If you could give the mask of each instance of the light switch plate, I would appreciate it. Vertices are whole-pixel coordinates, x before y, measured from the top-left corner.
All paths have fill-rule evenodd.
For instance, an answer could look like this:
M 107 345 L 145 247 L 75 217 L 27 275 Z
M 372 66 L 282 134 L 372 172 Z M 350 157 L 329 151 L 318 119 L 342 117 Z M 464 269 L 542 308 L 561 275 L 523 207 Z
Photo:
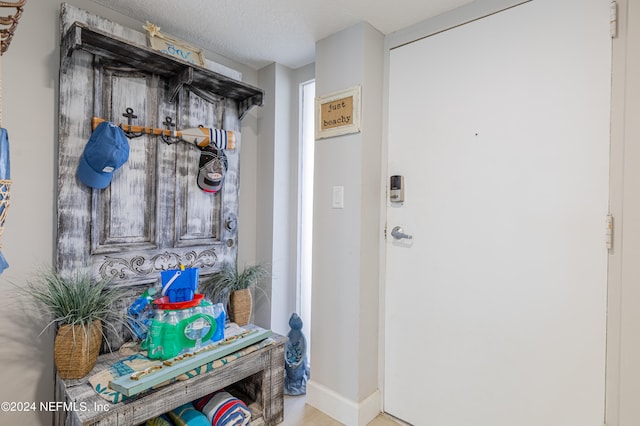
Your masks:
M 332 193 L 332 208 L 337 208 L 341 209 L 344 208 L 344 187 L 342 186 L 333 186 Z

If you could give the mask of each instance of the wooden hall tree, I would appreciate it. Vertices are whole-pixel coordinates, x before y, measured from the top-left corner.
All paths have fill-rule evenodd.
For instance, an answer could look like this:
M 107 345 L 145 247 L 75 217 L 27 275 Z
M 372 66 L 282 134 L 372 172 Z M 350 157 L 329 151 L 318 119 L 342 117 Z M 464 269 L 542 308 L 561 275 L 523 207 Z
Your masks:
M 225 263 L 235 263 L 237 252 L 238 177 L 241 117 L 253 106 L 262 104 L 263 91 L 201 67 L 162 54 L 147 47 L 146 34 L 129 29 L 65 3 L 61 8 L 61 62 L 59 108 L 57 267 L 62 274 L 89 269 L 93 277 L 113 278 L 113 285 L 130 287 L 132 299 L 160 279 L 160 271 L 184 266 L 200 268 L 200 275 L 205 276 L 219 270 Z M 77 179 L 76 174 L 79 159 L 91 134 L 91 118 L 95 116 L 117 123 L 126 123 L 128 108 L 135 114 L 134 125 L 162 128 L 169 116 L 176 130 L 201 126 L 229 130 L 236 134 L 237 148 L 226 151 L 228 168 L 222 189 L 215 194 L 202 191 L 196 184 L 201 149 L 183 142 L 167 144 L 160 137 L 144 135 L 129 140 L 130 152 L 128 161 L 116 171 L 110 185 L 102 190 L 89 188 Z M 110 336 L 112 350 L 122 343 L 120 336 Z M 122 300 L 122 310 L 131 300 Z

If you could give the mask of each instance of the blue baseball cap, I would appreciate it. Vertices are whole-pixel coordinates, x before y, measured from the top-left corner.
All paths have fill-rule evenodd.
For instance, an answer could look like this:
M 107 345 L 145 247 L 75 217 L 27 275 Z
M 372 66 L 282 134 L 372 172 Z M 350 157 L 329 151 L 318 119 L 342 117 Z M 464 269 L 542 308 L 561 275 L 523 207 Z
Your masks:
M 106 188 L 111 182 L 114 171 L 120 167 L 128 160 L 129 154 L 129 145 L 128 140 L 123 130 L 118 126 L 112 123 L 104 121 L 99 124 L 93 132 L 85 147 L 78 166 L 77 175 L 80 180 L 89 187 L 100 189 Z

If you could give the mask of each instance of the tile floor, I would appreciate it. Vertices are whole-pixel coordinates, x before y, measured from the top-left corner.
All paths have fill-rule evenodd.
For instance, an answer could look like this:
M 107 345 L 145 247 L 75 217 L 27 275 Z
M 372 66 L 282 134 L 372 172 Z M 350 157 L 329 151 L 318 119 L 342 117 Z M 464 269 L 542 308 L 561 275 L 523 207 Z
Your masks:
M 306 396 L 289 396 L 285 395 L 284 422 L 279 426 L 341 426 L 342 424 L 317 409 L 306 404 Z M 372 421 L 367 426 L 398 426 L 403 424 L 384 414 L 380 414 Z

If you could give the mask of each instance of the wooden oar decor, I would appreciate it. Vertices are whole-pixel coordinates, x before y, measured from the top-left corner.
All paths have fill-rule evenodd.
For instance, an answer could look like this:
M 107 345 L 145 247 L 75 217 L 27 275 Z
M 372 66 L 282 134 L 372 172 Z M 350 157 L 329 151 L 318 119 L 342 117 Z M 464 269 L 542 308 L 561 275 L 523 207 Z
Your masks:
M 167 138 L 182 141 L 196 146 L 202 148 L 213 145 L 220 149 L 230 150 L 236 148 L 236 142 L 235 135 L 233 131 L 205 127 L 189 128 L 181 130 L 174 130 L 140 126 L 121 123 L 115 123 L 128 135 L 140 136 L 144 134 L 158 136 L 162 136 L 164 140 L 168 142 Z M 107 120 L 97 117 L 92 117 L 92 128 L 93 130 L 102 122 Z
M 224 150 L 234 149 L 236 145 L 235 133 L 231 131 L 205 127 L 189 128 L 181 130 L 171 130 L 174 125 L 168 116 L 165 122 L 166 129 L 131 125 L 132 118 L 137 118 L 130 107 L 123 116 L 128 119 L 128 123 L 115 123 L 129 138 L 133 138 L 148 135 L 159 136 L 168 144 L 182 141 L 196 146 L 201 150 L 199 160 L 197 180 L 198 187 L 202 190 L 209 193 L 216 193 L 221 189 L 228 166 L 228 162 Z M 92 130 L 96 130 L 99 125 L 107 120 L 97 117 L 93 117 L 91 122 Z

